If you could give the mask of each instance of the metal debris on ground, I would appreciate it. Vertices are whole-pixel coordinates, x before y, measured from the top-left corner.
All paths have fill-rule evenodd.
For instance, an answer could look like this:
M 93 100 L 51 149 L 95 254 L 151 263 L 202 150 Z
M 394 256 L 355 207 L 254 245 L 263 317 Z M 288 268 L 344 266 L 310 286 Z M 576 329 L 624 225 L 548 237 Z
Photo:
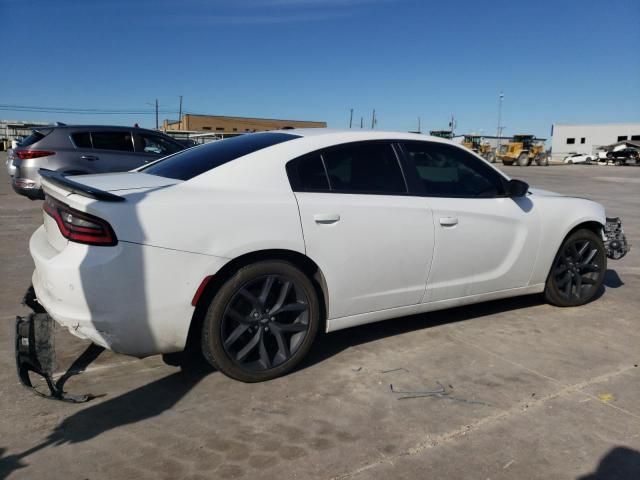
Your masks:
M 399 367 L 401 368 L 398 368 L 387 370 L 380 371 L 380 373 L 384 374 L 389 373 L 400 371 L 410 372 L 409 370 L 403 367 Z
M 394 388 L 393 384 L 389 385 L 391 393 L 403 395 L 398 397 L 398 400 L 433 397 L 451 400 L 463 403 L 469 404 L 489 406 L 489 404 L 485 402 L 465 399 L 451 396 L 449 391 L 448 393 L 444 386 L 439 381 L 435 381 L 439 388 L 434 390 L 411 391 L 405 390 L 399 390 Z

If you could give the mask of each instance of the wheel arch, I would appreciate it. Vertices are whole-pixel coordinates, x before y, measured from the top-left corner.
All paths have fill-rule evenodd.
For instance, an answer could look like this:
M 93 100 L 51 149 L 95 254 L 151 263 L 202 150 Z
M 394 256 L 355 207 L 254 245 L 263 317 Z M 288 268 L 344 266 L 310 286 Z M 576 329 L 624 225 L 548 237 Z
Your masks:
M 190 324 L 186 345 L 185 349 L 199 348 L 200 336 L 203 321 L 210 303 L 223 284 L 239 269 L 247 265 L 261 261 L 272 260 L 283 260 L 293 264 L 308 276 L 315 288 L 318 296 L 321 310 L 321 330 L 326 332 L 326 321 L 329 308 L 329 302 L 328 289 L 325 277 L 318 265 L 309 257 L 299 252 L 283 249 L 269 249 L 249 252 L 241 255 L 229 261 L 213 275 L 202 281 L 205 285 L 197 300 Z
M 599 221 L 595 220 L 586 220 L 579 223 L 571 228 L 565 235 L 562 240 L 562 242 L 570 235 L 576 231 L 580 229 L 587 229 L 592 231 L 596 234 L 601 236 L 604 228 L 604 224 Z
M 603 234 L 604 224 L 598 220 L 594 219 L 584 219 L 574 223 L 560 236 L 556 246 L 554 244 L 553 255 L 548 260 L 544 270 L 546 272 L 545 277 L 545 282 L 550 273 L 559 250 L 567 238 L 575 232 L 581 229 L 587 229 L 598 235 L 601 239 Z

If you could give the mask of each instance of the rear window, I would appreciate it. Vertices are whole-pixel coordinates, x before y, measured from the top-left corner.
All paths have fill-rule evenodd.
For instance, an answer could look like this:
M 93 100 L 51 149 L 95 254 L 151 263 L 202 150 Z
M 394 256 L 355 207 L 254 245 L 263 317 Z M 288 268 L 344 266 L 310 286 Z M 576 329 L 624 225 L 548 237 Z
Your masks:
M 33 130 L 32 133 L 20 142 L 19 146 L 23 147 L 27 147 L 39 141 L 49 134 L 54 129 L 41 129 L 37 130 Z
M 186 150 L 173 155 L 142 169 L 144 173 L 180 180 L 188 180 L 228 162 L 256 151 L 300 137 L 296 135 L 280 133 L 261 133 L 257 134 L 248 134 L 228 139 L 216 141 L 202 146 Z

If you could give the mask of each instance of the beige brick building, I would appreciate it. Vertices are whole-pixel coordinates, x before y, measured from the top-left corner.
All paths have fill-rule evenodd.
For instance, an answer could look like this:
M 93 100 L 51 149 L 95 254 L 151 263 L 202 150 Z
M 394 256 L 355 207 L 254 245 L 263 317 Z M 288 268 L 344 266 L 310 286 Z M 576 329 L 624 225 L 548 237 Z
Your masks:
M 184 114 L 180 120 L 172 122 L 168 120 L 163 120 L 163 131 L 200 132 L 206 133 L 208 132 L 220 134 L 226 136 L 251 132 L 292 128 L 326 128 L 326 122 L 318 121 L 287 120 L 271 119 L 206 115 Z

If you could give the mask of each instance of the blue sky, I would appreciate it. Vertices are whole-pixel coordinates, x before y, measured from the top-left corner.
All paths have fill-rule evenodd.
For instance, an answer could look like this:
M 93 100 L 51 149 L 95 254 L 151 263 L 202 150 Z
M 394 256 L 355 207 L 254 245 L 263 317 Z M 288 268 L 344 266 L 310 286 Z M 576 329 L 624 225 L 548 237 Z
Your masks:
M 459 133 L 471 131 L 496 134 L 498 93 L 504 90 L 503 119 L 506 134 L 530 132 L 547 138 L 552 123 L 624 122 L 640 120 L 640 0 L 439 1 L 365 0 L 102 0 L 80 1 L 0 0 L 1 30 L 5 67 L 0 78 L 0 104 L 146 111 L 150 114 L 124 115 L 57 114 L 0 110 L 0 118 L 154 125 L 151 103 L 158 97 L 163 117 L 177 118 L 178 95 L 183 95 L 185 112 L 316 120 L 326 120 L 331 128 L 348 127 L 349 109 L 354 108 L 354 124 L 363 116 L 369 126 L 372 108 L 377 109 L 378 129 L 409 130 L 416 129 L 418 115 L 424 130 L 446 127 L 450 113 L 455 113 Z

